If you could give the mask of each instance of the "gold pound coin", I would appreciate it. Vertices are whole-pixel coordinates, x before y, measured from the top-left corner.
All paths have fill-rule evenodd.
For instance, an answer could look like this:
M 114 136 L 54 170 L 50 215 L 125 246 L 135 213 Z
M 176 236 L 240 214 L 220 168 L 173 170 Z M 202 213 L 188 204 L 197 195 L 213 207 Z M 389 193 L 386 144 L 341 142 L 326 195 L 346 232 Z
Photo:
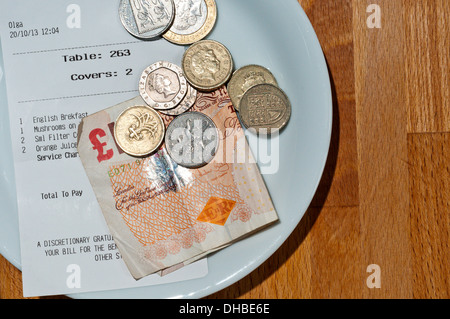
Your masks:
M 175 44 L 184 45 L 191 44 L 201 40 L 209 34 L 215 25 L 217 17 L 217 8 L 215 0 L 198 0 L 192 1 L 174 0 L 175 6 L 175 18 L 171 28 L 162 36 L 167 40 Z
M 255 129 L 260 133 L 269 133 L 273 130 L 280 130 L 286 126 L 291 116 L 291 104 L 286 94 L 277 86 L 270 84 L 259 84 L 252 87 L 245 92 L 240 102 L 240 117 L 245 127 Z
M 247 90 L 252 87 L 258 84 L 269 83 L 278 86 L 277 82 L 274 76 L 267 68 L 257 65 L 247 65 L 240 68 L 234 72 L 227 86 L 227 90 L 233 105 L 236 110 L 239 111 L 239 104 L 242 97 Z
M 163 121 L 159 114 L 149 106 L 133 106 L 123 111 L 118 117 L 114 126 L 114 137 L 119 147 L 126 153 L 132 156 L 139 157 L 147 156 L 157 150 L 163 142 L 165 133 L 165 126 Z
M 213 40 L 201 40 L 191 45 L 185 52 L 182 59 L 182 68 L 187 81 L 195 88 L 200 91 L 214 91 L 223 85 L 230 79 L 233 69 L 233 62 L 231 54 L 227 48 L 222 44 Z

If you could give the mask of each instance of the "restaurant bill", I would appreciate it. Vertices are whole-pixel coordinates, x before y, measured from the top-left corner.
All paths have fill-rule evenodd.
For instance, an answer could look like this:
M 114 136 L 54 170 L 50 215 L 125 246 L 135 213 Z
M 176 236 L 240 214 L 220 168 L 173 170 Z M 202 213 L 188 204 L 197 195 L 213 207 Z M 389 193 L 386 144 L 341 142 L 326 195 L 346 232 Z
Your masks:
M 117 6 L 106 0 L 93 1 L 81 0 L 76 2 L 63 0 L 35 1 L 2 1 L 0 3 L 0 29 L 4 64 L 3 75 L 6 80 L 8 108 L 0 110 L 9 116 L 19 220 L 20 241 L 24 296 L 64 294 L 144 286 L 203 277 L 208 273 L 206 258 L 165 276 L 158 274 L 136 281 L 130 274 L 107 226 L 96 198 L 80 160 L 77 149 L 78 126 L 82 119 L 96 112 L 131 98 L 139 94 L 137 84 L 142 71 L 147 67 L 150 61 L 163 59 L 174 62 L 180 61 L 184 49 L 163 39 L 148 42 L 133 38 L 121 24 Z

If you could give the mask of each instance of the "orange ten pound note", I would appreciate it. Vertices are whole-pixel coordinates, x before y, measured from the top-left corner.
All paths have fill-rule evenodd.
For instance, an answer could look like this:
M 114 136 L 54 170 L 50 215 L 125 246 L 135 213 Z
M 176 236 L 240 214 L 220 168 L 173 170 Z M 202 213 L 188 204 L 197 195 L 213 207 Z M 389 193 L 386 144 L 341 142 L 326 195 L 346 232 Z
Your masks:
M 84 118 L 79 126 L 78 143 L 78 152 L 109 229 L 132 276 L 136 279 L 194 261 L 212 252 L 226 247 L 236 241 L 278 220 L 277 214 L 257 165 L 250 151 L 243 131 L 225 88 L 209 93 L 199 93 L 196 103 L 190 111 L 202 112 L 212 118 L 219 131 L 219 148 L 213 160 L 203 167 L 192 169 L 179 166 L 170 158 L 163 144 L 155 154 L 144 158 L 138 158 L 127 155 L 116 145 L 113 132 L 115 119 L 126 108 L 138 105 L 146 105 L 140 96 L 101 111 Z M 161 115 L 167 126 L 174 117 Z

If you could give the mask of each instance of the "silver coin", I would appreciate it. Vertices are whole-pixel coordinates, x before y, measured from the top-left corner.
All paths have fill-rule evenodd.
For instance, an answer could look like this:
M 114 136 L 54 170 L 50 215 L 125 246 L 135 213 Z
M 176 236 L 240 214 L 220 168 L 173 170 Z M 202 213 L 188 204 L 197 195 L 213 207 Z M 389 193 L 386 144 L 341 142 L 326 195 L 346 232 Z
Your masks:
M 175 64 L 165 61 L 160 61 L 151 65 L 144 70 L 141 76 L 138 87 L 140 95 L 148 105 L 157 110 L 166 110 L 175 108 L 185 97 L 188 89 L 187 85 L 188 85 L 181 68 Z
M 208 12 L 207 7 L 205 0 L 193 0 L 189 1 L 183 0 L 174 0 L 176 10 L 176 13 L 173 24 L 170 30 L 178 34 L 183 35 L 188 35 L 198 31 L 204 24 L 206 20 Z
M 165 143 L 166 150 L 171 157 L 178 165 L 189 168 L 197 168 L 203 166 L 212 161 L 219 147 L 219 131 L 211 118 L 204 114 L 199 112 L 187 112 L 176 117 L 169 125 L 166 130 Z
M 162 113 L 171 116 L 176 116 L 181 114 L 187 111 L 195 104 L 197 97 L 197 90 L 192 87 L 191 85 L 187 84 L 188 88 L 187 93 L 183 100 L 179 103 L 179 105 L 172 109 L 166 110 L 159 110 L 161 114 Z
M 175 15 L 175 8 L 173 0 L 121 0 L 119 7 L 119 14 L 122 24 L 129 33 L 140 39 L 153 39 L 159 37 L 169 29 L 173 22 Z

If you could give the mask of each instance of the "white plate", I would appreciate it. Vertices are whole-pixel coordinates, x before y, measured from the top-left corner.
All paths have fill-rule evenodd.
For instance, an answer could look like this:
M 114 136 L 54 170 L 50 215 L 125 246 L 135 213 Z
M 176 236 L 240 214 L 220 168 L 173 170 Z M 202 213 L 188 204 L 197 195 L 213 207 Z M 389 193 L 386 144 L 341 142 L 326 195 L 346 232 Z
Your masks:
M 266 174 L 264 177 L 280 219 L 277 224 L 208 257 L 209 272 L 207 276 L 199 279 L 158 286 L 76 294 L 70 296 L 76 298 L 200 298 L 216 292 L 238 281 L 258 267 L 278 249 L 296 227 L 307 209 L 315 193 L 326 162 L 330 141 L 332 122 L 332 101 L 329 77 L 325 60 L 318 40 L 306 15 L 296 0 L 217 0 L 219 17 L 215 28 L 208 38 L 218 40 L 228 47 L 232 54 L 237 68 L 247 64 L 258 64 L 268 67 L 276 77 L 280 87 L 286 92 L 292 103 L 292 117 L 287 127 L 280 135 L 279 168 L 275 174 Z M 0 70 L 0 150 L 0 174 L 0 253 L 19 269 L 21 268 L 17 210 L 7 106 L 6 99 L 5 81 Z

